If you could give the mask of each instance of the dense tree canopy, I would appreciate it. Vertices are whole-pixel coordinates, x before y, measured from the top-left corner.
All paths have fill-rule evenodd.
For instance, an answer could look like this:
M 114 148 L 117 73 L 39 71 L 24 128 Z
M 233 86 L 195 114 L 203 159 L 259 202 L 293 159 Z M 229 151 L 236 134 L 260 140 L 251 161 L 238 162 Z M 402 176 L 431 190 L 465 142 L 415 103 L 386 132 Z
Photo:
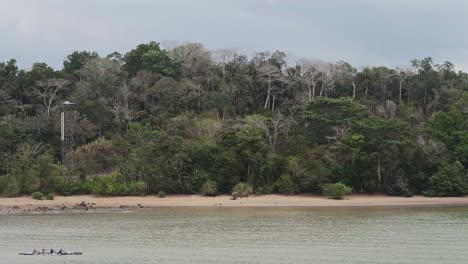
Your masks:
M 256 193 L 296 193 L 319 192 L 328 184 L 341 183 L 351 187 L 354 192 L 383 192 L 393 195 L 424 194 L 438 196 L 465 195 L 468 191 L 468 73 L 456 72 L 450 62 L 436 64 L 430 57 L 412 60 L 409 65 L 395 68 L 380 66 L 358 70 L 345 62 L 328 62 L 304 59 L 289 65 L 284 51 L 261 52 L 250 58 L 233 50 L 210 51 L 198 43 L 183 43 L 164 50 L 156 41 L 139 45 L 125 54 L 114 53 L 101 57 L 96 52 L 76 51 L 66 57 L 62 70 L 55 70 L 43 62 L 34 63 L 29 70 L 18 69 L 15 59 L 0 63 L 0 195 L 13 196 L 40 191 L 64 194 L 91 193 L 118 195 L 166 192 L 171 193 L 230 193 L 239 182 L 250 184 Z M 67 154 L 67 164 L 63 162 L 60 138 L 60 120 L 61 104 L 64 100 L 76 103 L 73 150 Z

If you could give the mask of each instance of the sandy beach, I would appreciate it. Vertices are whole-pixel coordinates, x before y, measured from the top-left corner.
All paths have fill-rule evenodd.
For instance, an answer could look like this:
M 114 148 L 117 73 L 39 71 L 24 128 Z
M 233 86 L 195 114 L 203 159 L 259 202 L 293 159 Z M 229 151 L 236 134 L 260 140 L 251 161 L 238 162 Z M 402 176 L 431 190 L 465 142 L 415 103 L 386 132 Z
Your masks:
M 172 207 L 289 207 L 413 207 L 436 206 L 468 206 L 468 197 L 459 197 L 435 198 L 419 196 L 409 197 L 400 197 L 381 195 L 366 195 L 356 194 L 347 197 L 343 200 L 334 200 L 318 195 L 296 195 L 292 196 L 276 195 L 272 195 L 252 196 L 235 200 L 231 200 L 229 195 L 223 195 L 215 197 L 207 197 L 196 195 L 172 195 L 162 198 L 155 196 L 101 197 L 92 195 L 70 196 L 56 196 L 54 200 L 35 200 L 28 196 L 17 197 L 13 198 L 0 198 L 0 212 L 5 213 L 19 211 L 42 210 L 84 209 L 115 208 L 133 208 Z

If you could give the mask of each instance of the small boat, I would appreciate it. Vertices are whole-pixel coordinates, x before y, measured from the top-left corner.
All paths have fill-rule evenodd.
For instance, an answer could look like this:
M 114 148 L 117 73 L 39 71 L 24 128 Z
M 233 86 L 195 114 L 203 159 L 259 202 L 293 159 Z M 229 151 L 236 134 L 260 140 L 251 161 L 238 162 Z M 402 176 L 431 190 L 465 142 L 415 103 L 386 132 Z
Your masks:
M 20 252 L 19 255 L 31 256 L 32 255 L 41 255 L 58 256 L 76 255 L 81 255 L 84 253 L 80 252 L 69 252 L 63 251 L 65 252 L 57 253 L 38 253 L 30 253 Z
M 59 255 L 82 255 L 82 252 L 63 252 Z

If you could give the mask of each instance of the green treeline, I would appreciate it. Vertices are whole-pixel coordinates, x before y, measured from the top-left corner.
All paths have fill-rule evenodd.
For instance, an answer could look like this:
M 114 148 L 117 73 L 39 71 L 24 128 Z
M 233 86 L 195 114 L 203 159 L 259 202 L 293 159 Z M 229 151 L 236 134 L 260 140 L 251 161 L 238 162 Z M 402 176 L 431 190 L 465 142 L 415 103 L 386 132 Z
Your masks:
M 75 51 L 65 59 L 62 70 L 54 70 L 45 63 L 33 63 L 31 70 L 19 70 L 14 59 L 0 64 L 0 195 L 14 196 L 36 192 L 64 194 L 133 195 L 151 193 L 202 193 L 206 195 L 235 192 L 240 195 L 246 193 L 310 193 L 332 188 L 330 183 L 343 183 L 355 192 L 382 192 L 393 195 L 459 196 L 468 193 L 468 73 L 455 71 L 451 62 L 436 64 L 429 58 L 411 61 L 406 68 L 369 67 L 358 71 L 346 62 L 329 63 L 321 61 L 301 60 L 291 64 L 283 52 L 261 52 L 250 58 L 229 49 L 210 51 L 196 43 L 185 43 L 163 50 L 157 42 L 140 45 L 123 55 L 116 52 L 102 58 L 95 52 Z M 67 158 L 69 162 L 66 167 L 62 161 L 60 134 L 60 119 L 61 105 L 65 100 L 77 103 L 74 126 L 74 148 Z

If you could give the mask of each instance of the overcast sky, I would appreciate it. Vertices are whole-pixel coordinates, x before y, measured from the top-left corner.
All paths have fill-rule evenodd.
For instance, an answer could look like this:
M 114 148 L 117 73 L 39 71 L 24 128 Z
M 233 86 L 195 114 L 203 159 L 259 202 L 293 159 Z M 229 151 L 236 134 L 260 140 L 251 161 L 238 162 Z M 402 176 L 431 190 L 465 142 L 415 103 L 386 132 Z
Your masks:
M 45 62 L 60 70 L 64 58 L 75 50 L 97 51 L 102 57 L 114 51 L 125 53 L 139 44 L 151 41 L 185 41 L 200 42 L 210 49 L 235 48 L 248 55 L 267 50 L 282 50 L 293 58 L 311 58 L 332 61 L 345 60 L 357 67 L 372 65 L 396 66 L 410 63 L 410 59 L 432 56 L 437 64 L 446 60 L 453 62 L 458 69 L 468 70 L 468 1 L 462 0 L 251 0 L 126 0 L 68 0 L 0 0 L 0 61 L 16 58 L 21 68 L 29 68 L 33 62 Z

